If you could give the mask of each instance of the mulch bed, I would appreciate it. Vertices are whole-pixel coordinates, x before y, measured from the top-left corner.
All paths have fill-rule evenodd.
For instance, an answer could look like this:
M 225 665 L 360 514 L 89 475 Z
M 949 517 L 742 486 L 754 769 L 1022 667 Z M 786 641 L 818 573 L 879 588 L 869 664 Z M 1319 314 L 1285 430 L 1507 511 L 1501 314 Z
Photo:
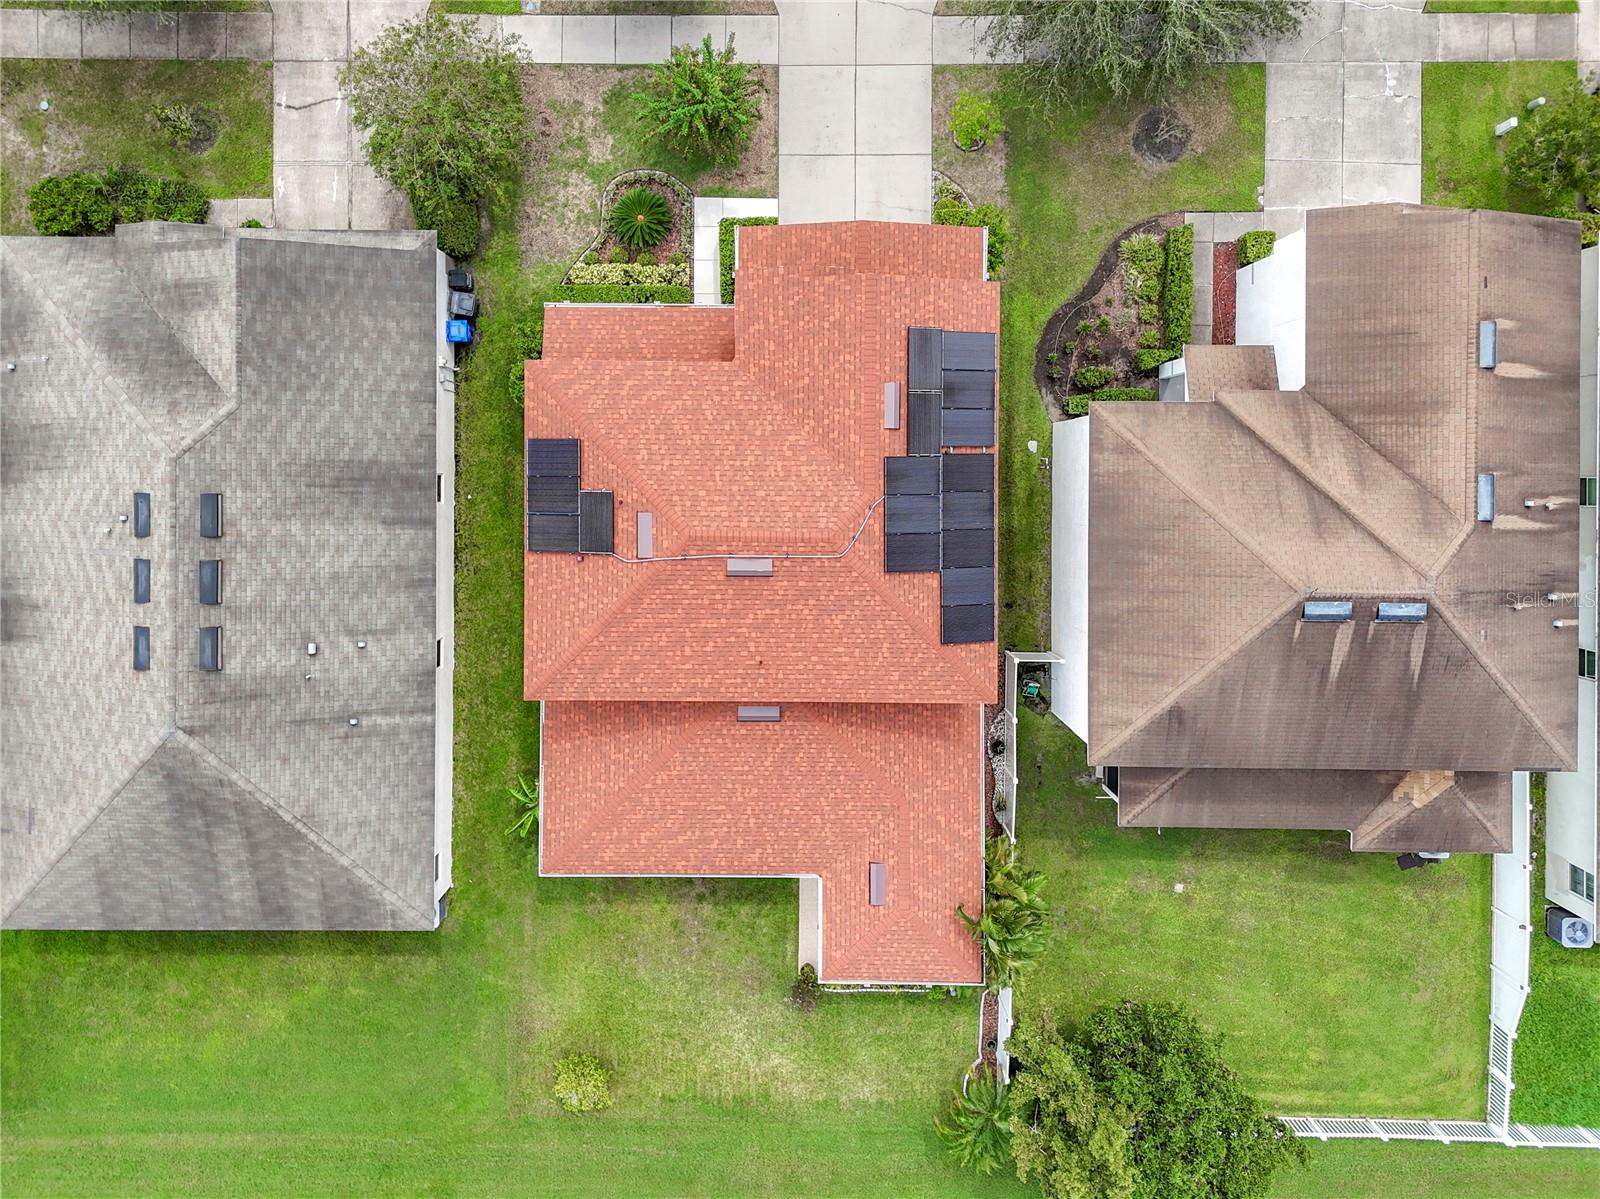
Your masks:
M 672 223 L 666 235 L 657 245 L 648 248 L 659 263 L 664 263 L 673 252 L 682 251 L 687 257 L 693 253 L 691 239 L 693 224 L 692 201 L 684 201 L 675 189 L 663 183 L 647 178 L 617 186 L 611 198 L 612 203 L 638 186 L 662 195 L 672 212 Z M 598 252 L 602 263 L 610 261 L 611 250 L 622 244 L 612 231 L 609 207 L 603 216 L 602 239 L 595 248 Z M 639 251 L 628 249 L 628 260 L 632 261 Z
M 1212 281 L 1212 344 L 1235 344 L 1236 292 L 1237 247 L 1235 242 L 1216 243 L 1213 252 Z
M 998 992 L 992 988 L 984 990 L 982 1002 L 981 1033 L 980 1044 L 982 1061 L 992 1070 L 996 1067 L 996 1047 L 998 1039 Z

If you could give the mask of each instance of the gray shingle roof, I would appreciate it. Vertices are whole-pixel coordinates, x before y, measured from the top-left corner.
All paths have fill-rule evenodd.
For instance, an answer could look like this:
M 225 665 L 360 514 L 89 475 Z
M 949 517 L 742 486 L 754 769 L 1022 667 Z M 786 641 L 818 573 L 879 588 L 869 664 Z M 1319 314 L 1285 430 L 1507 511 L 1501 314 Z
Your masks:
M 0 567 L 6 778 L 0 805 L 0 907 L 6 927 L 207 928 L 430 928 L 434 927 L 435 255 L 430 234 L 334 239 L 139 225 L 102 239 L 7 238 L 0 242 L 1 349 L 17 369 L 0 374 L 4 552 Z M 223 559 L 223 605 L 201 606 L 196 581 L 200 558 Z M 223 671 L 197 669 L 198 627 L 223 626 Z M 152 493 L 153 537 L 140 539 L 120 520 L 138 490 Z M 199 537 L 200 492 L 224 494 L 224 537 Z M 152 559 L 152 603 L 133 603 L 132 560 Z M 132 671 L 132 628 L 151 627 L 152 670 Z

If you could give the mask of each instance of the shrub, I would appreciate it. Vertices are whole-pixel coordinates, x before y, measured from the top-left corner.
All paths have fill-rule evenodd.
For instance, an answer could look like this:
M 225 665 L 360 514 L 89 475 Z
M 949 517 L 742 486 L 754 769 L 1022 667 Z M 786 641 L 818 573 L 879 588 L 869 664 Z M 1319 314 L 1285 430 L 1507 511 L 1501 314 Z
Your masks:
M 1559 97 L 1540 109 L 1509 135 L 1503 166 L 1512 183 L 1537 193 L 1553 204 L 1570 203 L 1575 191 L 1592 198 L 1600 194 L 1600 96 L 1592 95 L 1576 80 Z
M 688 261 L 687 255 L 681 250 L 675 250 L 666 256 L 666 263 L 670 265 L 685 265 Z
M 201 132 L 201 122 L 194 107 L 186 104 L 155 105 L 153 112 L 157 125 L 173 142 L 181 145 L 195 139 Z
M 597 264 L 577 263 L 569 271 L 568 282 L 572 284 L 669 285 L 689 286 L 691 280 L 688 264 L 674 264 L 601 263 Z
M 962 91 L 952 105 L 951 122 L 952 135 L 958 146 L 964 150 L 974 150 L 1003 134 L 1004 130 L 996 105 L 991 98 L 974 92 Z
M 1084 347 L 1083 353 L 1088 359 L 1099 360 L 1102 356 L 1102 352 L 1101 347 L 1095 344 L 1089 344 Z
M 1164 255 L 1160 240 L 1152 234 L 1140 233 L 1125 238 L 1118 247 L 1124 290 L 1130 299 L 1142 303 L 1154 302 L 1159 296 Z
M 628 264 L 630 261 L 630 254 L 625 246 L 618 245 L 613 247 L 608 256 L 608 261 L 612 264 Z
M 1096 327 L 1098 331 L 1103 333 L 1109 331 L 1110 327 L 1110 321 L 1106 316 L 1101 316 L 1096 323 Z
M 692 294 L 689 286 L 662 284 L 567 284 L 558 288 L 556 299 L 576 303 L 600 303 L 633 304 L 653 303 L 686 304 L 691 302 Z
M 934 201 L 936 205 L 941 202 L 954 201 L 965 205 L 967 202 L 959 188 L 950 180 L 943 176 L 936 176 L 934 184 Z
M 525 840 L 537 830 L 539 815 L 539 799 L 537 782 L 530 784 L 524 775 L 519 773 L 516 784 L 506 789 L 514 805 L 516 818 L 506 831 L 508 835 L 517 835 Z
M 1600 240 L 1600 212 L 1581 212 L 1572 208 L 1566 208 L 1558 211 L 1552 215 L 1565 219 L 1577 220 L 1582 224 L 1581 244 L 1586 247 L 1596 245 Z
M 1092 333 L 1095 329 L 1095 321 L 1091 319 L 1086 319 L 1078 322 L 1075 328 L 1075 332 L 1079 335 L 1086 335 Z
M 635 255 L 633 260 L 635 264 L 645 266 L 653 266 L 657 264 L 656 256 L 651 251 L 642 251 Z
M 264 228 L 263 223 L 258 219 L 252 217 L 241 222 L 239 228 L 261 229 Z
M 578 1113 L 601 1110 L 610 1107 L 612 1102 L 609 1090 L 610 1072 L 593 1054 L 572 1054 L 557 1062 L 553 1096 L 565 1112 Z
M 35 228 L 42 235 L 80 235 L 103 234 L 110 230 L 114 222 L 114 215 L 103 180 L 97 175 L 81 173 L 43 178 L 30 189 L 28 197 L 29 212 Z
M 1193 263 L 1194 227 L 1186 224 L 1172 229 L 1167 236 L 1165 275 L 1162 291 L 1162 305 L 1164 328 L 1164 343 L 1168 349 L 1179 353 L 1192 337 L 1193 305 Z
M 989 204 L 970 207 L 956 197 L 935 201 L 933 212 L 933 224 L 972 227 L 984 227 L 988 229 L 988 245 L 987 270 L 992 277 L 1003 265 L 1009 234 L 1004 212 L 996 206 Z
M 791 1004 L 802 1011 L 809 1012 L 814 1010 L 821 991 L 815 967 L 808 962 L 801 966 L 795 982 L 791 985 L 790 998 Z
M 413 196 L 411 200 L 415 223 L 419 229 L 432 229 L 436 231 L 438 248 L 451 257 L 457 259 L 466 258 L 476 252 L 481 236 L 477 201 L 458 195 L 443 196 L 429 193 L 422 197 Z
M 990 982 L 1007 986 L 1014 975 L 1042 952 L 1045 939 L 1045 922 L 1048 906 L 1043 897 L 1044 875 L 1023 870 L 1015 858 L 1015 851 L 1006 837 L 991 839 L 986 849 L 986 893 L 984 909 L 979 917 L 969 916 L 961 905 L 957 909 L 958 916 L 982 949 Z
M 1271 254 L 1275 244 L 1275 230 L 1249 230 L 1236 240 L 1237 266 L 1242 267 L 1250 265 L 1265 258 Z
M 667 200 L 659 193 L 647 187 L 635 187 L 625 192 L 614 202 L 610 216 L 611 229 L 622 244 L 634 250 L 655 246 L 664 239 L 671 227 L 672 213 Z
M 1158 398 L 1155 389 L 1130 387 L 1128 388 L 1104 388 L 1089 394 L 1084 399 L 1091 401 L 1154 401 Z
M 952 1099 L 950 1113 L 945 1121 L 935 1120 L 935 1128 L 950 1157 L 958 1163 L 987 1176 L 1010 1159 L 1011 1153 L 1011 1100 L 1008 1086 L 998 1080 L 992 1071 L 986 1069 L 969 1077 L 965 1093 L 958 1088 Z
M 735 229 L 742 226 L 776 225 L 777 217 L 752 217 L 748 218 L 724 218 L 719 225 L 720 289 L 720 299 L 723 304 L 733 304 L 734 291 Z
M 1153 374 L 1163 363 L 1182 357 L 1182 348 L 1161 347 L 1154 349 L 1140 349 L 1135 352 L 1134 359 L 1135 372 L 1142 375 Z
M 1150 349 L 1160 347 L 1162 336 L 1160 330 L 1156 328 L 1149 328 L 1140 333 L 1138 340 L 1138 348 Z
M 749 65 L 735 61 L 733 36 L 729 36 L 722 51 L 714 50 L 708 34 L 699 48 L 683 45 L 673 47 L 666 62 L 655 66 L 652 89 L 632 94 L 638 120 L 650 127 L 649 135 L 666 141 L 687 158 L 703 154 L 719 162 L 733 162 L 749 138 L 760 111 L 755 95 L 762 89 L 759 80 L 751 76 Z
M 1138 306 L 1137 317 L 1140 322 L 1153 325 L 1159 322 L 1160 317 L 1158 304 L 1153 303 L 1143 303 Z
M 601 260 L 598 250 L 591 249 L 584 254 L 581 259 L 582 263 L 590 265 L 598 264 Z
M 1073 375 L 1073 381 L 1076 386 L 1084 389 L 1091 390 L 1102 387 L 1111 382 L 1115 375 L 1114 370 L 1107 366 L 1085 366 L 1077 369 Z

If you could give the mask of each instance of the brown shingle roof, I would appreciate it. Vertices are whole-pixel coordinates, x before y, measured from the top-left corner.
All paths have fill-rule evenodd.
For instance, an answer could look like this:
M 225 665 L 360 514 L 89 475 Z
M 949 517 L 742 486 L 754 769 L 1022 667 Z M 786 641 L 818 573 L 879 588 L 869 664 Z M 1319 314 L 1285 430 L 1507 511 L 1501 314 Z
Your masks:
M 1575 759 L 1574 637 L 1543 607 L 1516 601 L 1577 590 L 1577 382 L 1578 242 L 1576 225 L 1543 218 L 1390 205 L 1313 212 L 1307 219 L 1307 384 L 1302 392 L 1277 392 L 1254 347 L 1189 347 L 1190 405 L 1092 405 L 1090 510 L 1090 759 L 1124 767 L 1189 768 L 1183 823 L 1230 823 L 1226 790 L 1200 804 L 1201 783 L 1258 770 L 1254 784 L 1287 771 L 1386 771 L 1434 768 L 1478 772 L 1570 767 Z M 1379 600 L 1425 600 L 1430 614 L 1423 625 L 1377 625 L 1371 617 Z M 1314 625 L 1297 619 L 1308 598 L 1352 600 L 1355 621 Z M 1498 321 L 1500 361 L 1493 371 L 1477 367 L 1478 320 Z M 1494 473 L 1498 497 L 1492 524 L 1474 519 L 1478 473 Z M 1284 824 L 1298 801 L 1283 795 L 1283 821 L 1262 810 L 1236 823 Z M 1442 817 L 1420 815 L 1399 828 L 1446 827 Z

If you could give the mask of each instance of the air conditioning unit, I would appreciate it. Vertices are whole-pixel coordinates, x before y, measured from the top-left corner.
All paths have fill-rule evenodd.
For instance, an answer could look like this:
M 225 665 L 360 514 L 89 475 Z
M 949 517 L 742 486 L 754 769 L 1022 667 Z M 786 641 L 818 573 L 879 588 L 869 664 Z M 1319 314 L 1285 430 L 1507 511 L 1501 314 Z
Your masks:
M 1550 938 L 1565 948 L 1578 949 L 1589 949 L 1596 943 L 1593 923 L 1560 907 L 1553 906 L 1546 909 L 1545 918 L 1545 931 Z

